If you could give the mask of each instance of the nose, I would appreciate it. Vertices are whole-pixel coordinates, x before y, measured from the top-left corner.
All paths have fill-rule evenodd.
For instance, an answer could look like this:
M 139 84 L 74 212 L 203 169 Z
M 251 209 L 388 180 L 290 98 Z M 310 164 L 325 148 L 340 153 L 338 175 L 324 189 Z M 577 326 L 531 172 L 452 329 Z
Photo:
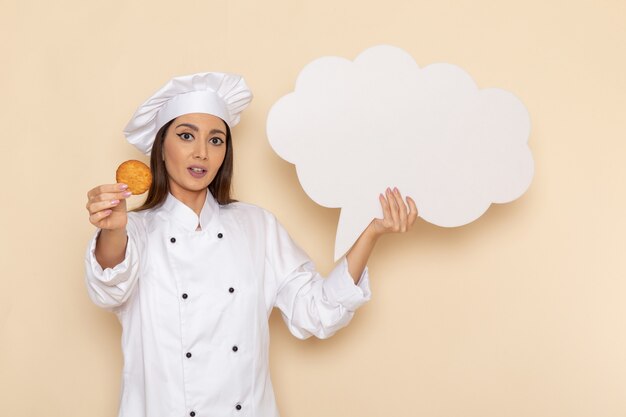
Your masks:
M 202 143 L 202 141 L 197 141 L 195 146 L 194 149 L 194 158 L 197 159 L 204 160 L 208 159 L 208 147 L 206 143 Z

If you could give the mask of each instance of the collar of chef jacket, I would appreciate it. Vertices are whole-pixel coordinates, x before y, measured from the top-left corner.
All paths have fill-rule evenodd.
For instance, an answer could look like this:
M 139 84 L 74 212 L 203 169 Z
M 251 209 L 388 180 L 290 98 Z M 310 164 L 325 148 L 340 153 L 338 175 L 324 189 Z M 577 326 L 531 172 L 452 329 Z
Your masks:
M 199 216 L 189 207 L 169 193 L 161 208 L 167 215 L 170 220 L 173 220 L 179 224 L 185 229 L 191 231 L 195 231 L 199 223 L 202 230 L 207 230 L 211 221 L 217 219 L 219 211 L 219 205 L 208 190 L 207 192 L 205 202 Z

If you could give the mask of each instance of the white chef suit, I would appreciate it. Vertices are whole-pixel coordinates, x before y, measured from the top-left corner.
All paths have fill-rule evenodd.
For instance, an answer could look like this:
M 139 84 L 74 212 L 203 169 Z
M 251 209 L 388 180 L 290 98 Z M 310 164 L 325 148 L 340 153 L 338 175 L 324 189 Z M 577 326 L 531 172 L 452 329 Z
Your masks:
M 170 194 L 161 206 L 150 210 L 128 213 L 128 241 L 124 261 L 113 268 L 102 269 L 94 255 L 97 233 L 86 252 L 86 280 L 89 296 L 98 305 L 116 313 L 123 327 L 122 340 L 124 363 L 119 417 L 218 417 L 233 416 L 278 417 L 278 412 L 270 379 L 268 358 L 269 338 L 268 319 L 273 307 L 278 307 L 291 333 L 303 339 L 313 335 L 322 338 L 329 337 L 350 321 L 356 309 L 370 298 L 367 268 L 355 286 L 344 257 L 325 280 L 315 271 L 313 263 L 294 242 L 272 214 L 256 206 L 238 202 L 220 206 L 209 192 L 199 217 L 188 207 Z

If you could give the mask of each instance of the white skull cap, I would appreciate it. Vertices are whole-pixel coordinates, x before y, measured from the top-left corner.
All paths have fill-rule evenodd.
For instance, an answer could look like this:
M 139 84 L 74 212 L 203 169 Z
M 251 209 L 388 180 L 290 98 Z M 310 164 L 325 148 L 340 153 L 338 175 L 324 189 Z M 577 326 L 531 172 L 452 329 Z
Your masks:
M 124 129 L 124 133 L 128 141 L 146 155 L 150 154 L 156 134 L 161 127 L 178 116 L 191 113 L 205 113 L 219 117 L 232 129 L 240 120 L 240 114 L 248 105 L 252 99 L 252 93 L 241 76 L 233 74 L 212 72 L 207 72 L 177 77 L 171 80 L 138 108 Z

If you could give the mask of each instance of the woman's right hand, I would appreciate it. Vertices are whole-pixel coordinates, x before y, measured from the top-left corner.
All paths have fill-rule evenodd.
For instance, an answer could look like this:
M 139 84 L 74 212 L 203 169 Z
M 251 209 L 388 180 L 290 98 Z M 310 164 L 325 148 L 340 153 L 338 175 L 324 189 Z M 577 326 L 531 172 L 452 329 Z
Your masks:
M 101 185 L 92 189 L 87 194 L 88 200 L 86 207 L 89 213 L 89 219 L 92 224 L 100 229 L 109 230 L 114 230 L 125 229 L 127 222 L 127 217 L 126 200 L 131 194 L 126 184 L 116 183 L 118 184 L 111 184 Z

